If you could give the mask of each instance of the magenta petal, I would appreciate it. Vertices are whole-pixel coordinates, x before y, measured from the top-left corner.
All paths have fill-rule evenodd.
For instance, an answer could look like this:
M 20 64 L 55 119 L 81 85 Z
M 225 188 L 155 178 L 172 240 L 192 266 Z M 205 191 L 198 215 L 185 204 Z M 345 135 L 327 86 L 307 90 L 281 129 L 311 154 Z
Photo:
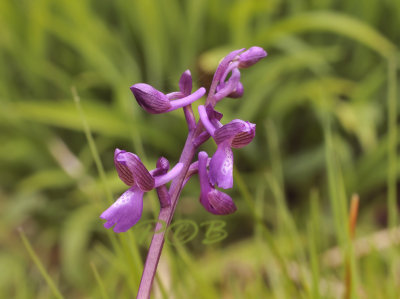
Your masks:
M 110 228 L 115 224 L 114 232 L 118 233 L 126 231 L 138 222 L 141 217 L 143 208 L 143 196 L 144 192 L 140 190 L 136 185 L 125 192 L 106 210 L 101 214 L 100 218 L 108 221 L 104 225 L 105 228 Z
M 156 114 L 162 113 L 167 111 L 171 106 L 170 102 L 167 96 L 150 85 L 143 83 L 139 83 L 130 87 L 130 88 L 136 99 L 138 103 L 143 109 L 149 113 Z
M 235 119 L 215 131 L 214 138 L 216 143 L 218 144 L 223 142 L 230 141 L 232 147 L 236 148 L 240 148 L 245 146 L 250 143 L 253 139 L 255 135 L 255 131 L 256 125 L 249 122 L 238 119 Z
M 179 87 L 181 92 L 186 96 L 190 95 L 190 94 L 192 90 L 192 79 L 191 74 L 189 70 L 186 70 L 181 76 L 179 83 Z
M 118 174 L 122 181 L 131 186 L 135 183 L 142 191 L 149 191 L 153 189 L 155 183 L 154 179 L 143 164 L 138 156 L 132 153 L 123 151 L 116 149 L 115 153 L 114 160 Z
M 210 183 L 224 189 L 232 188 L 233 184 L 233 154 L 229 142 L 224 142 L 219 144 L 216 151 L 211 159 L 209 169 Z

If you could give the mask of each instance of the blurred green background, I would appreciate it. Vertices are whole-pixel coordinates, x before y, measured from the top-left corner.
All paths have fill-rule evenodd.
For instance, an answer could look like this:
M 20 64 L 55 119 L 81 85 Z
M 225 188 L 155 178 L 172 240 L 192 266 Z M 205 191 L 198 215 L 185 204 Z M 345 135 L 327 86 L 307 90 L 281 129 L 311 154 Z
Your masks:
M 161 154 L 175 164 L 183 147 L 187 131 L 182 111 L 161 115 L 149 115 L 139 108 L 128 87 L 144 81 L 165 92 L 177 90 L 180 73 L 190 68 L 196 86 L 208 86 L 219 60 L 231 50 L 256 45 L 265 48 L 269 56 L 251 68 L 241 71 L 245 93 L 242 99 L 225 100 L 216 108 L 224 114 L 224 121 L 239 118 L 258 124 L 256 138 L 248 147 L 235 151 L 235 186 L 229 192 L 239 209 L 233 216 L 219 217 L 207 214 L 198 202 L 199 186 L 194 178 L 184 190 L 174 219 L 193 219 L 199 226 L 199 234 L 187 244 L 165 245 L 156 282 L 154 298 L 398 298 L 400 283 L 397 219 L 397 178 L 400 167 L 397 157 L 398 121 L 398 44 L 400 40 L 400 1 L 273 0 L 269 1 L 243 0 L 130 0 L 100 1 L 2 0 L 0 7 L 0 293 L 3 298 L 132 298 L 136 294 L 149 240 L 139 229 L 117 235 L 103 228 L 100 213 L 127 188 L 117 177 L 113 162 L 113 152 L 116 147 L 137 153 L 151 170 Z M 223 219 L 228 238 L 213 244 L 202 244 L 206 229 L 199 225 L 205 221 Z M 351 240 L 347 225 L 349 201 L 353 193 L 359 193 L 360 205 L 355 242 Z M 155 192 L 145 195 L 143 220 L 154 219 L 158 211 Z M 76 105 L 73 100 L 71 87 L 75 87 L 82 101 Z M 210 154 L 216 149 L 212 141 L 203 146 Z

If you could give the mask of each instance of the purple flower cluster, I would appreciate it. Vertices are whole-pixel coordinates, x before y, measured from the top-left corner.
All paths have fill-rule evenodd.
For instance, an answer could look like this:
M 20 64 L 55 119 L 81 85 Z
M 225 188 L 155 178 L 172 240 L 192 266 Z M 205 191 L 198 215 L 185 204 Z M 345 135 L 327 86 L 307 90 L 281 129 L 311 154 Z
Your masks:
M 233 187 L 233 155 L 232 148 L 241 148 L 250 143 L 254 137 L 256 125 L 239 119 L 235 119 L 224 125 L 220 122 L 223 115 L 214 109 L 215 105 L 225 97 L 238 98 L 243 95 L 244 89 L 240 79 L 241 74 L 239 69 L 251 66 L 268 54 L 260 47 L 252 47 L 247 50 L 242 49 L 231 52 L 220 63 L 215 73 L 204 105 L 199 105 L 198 109 L 200 120 L 196 121 L 191 104 L 205 95 L 206 89 L 202 87 L 192 93 L 192 79 L 189 69 L 182 74 L 179 83 L 179 91 L 165 94 L 145 83 L 137 83 L 130 88 L 138 103 L 147 113 L 158 114 L 183 108 L 189 131 L 188 140 L 190 146 L 184 148 L 180 161 L 169 171 L 169 161 L 162 157 L 158 160 L 155 170 L 148 171 L 137 155 L 119 149 L 115 149 L 114 162 L 120 179 L 130 187 L 120 198 L 99 216 L 106 221 L 104 225 L 107 229 L 114 226 L 114 232 L 124 232 L 137 223 L 141 217 L 143 206 L 143 196 L 145 192 L 156 189 L 162 209 L 171 206 L 171 194 L 166 185 L 171 180 L 178 180 L 181 189 L 194 173 L 198 173 L 201 188 L 200 197 L 200 202 L 208 212 L 218 215 L 226 215 L 237 211 L 231 196 L 215 188 L 229 189 Z M 198 161 L 191 163 L 194 154 L 187 159 L 188 152 L 193 153 L 212 136 L 218 148 L 210 159 L 205 151 L 198 152 Z M 172 203 L 176 203 L 176 199 L 172 198 Z
M 155 189 L 161 194 L 160 199 L 163 205 L 169 205 L 168 193 L 162 192 L 166 188 L 165 184 L 174 178 L 182 171 L 183 163 L 177 163 L 175 167 L 168 172 L 169 166 L 168 160 L 162 157 L 158 160 L 156 168 L 149 172 L 143 164 L 138 156 L 134 154 L 117 148 L 114 154 L 114 161 L 119 177 L 124 183 L 130 187 L 127 191 L 122 194 L 108 209 L 101 214 L 101 218 L 108 221 L 103 225 L 110 229 L 115 223 L 114 231 L 118 233 L 126 231 L 138 222 L 141 217 L 143 206 L 143 196 L 145 192 Z

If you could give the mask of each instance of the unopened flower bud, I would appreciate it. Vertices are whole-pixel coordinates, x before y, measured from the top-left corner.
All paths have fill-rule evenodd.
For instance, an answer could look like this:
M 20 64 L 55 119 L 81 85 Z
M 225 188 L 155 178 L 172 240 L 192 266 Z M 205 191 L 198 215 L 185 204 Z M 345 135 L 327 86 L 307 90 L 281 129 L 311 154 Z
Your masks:
M 239 55 L 239 68 L 245 68 L 249 67 L 253 65 L 263 58 L 267 56 L 267 54 L 265 50 L 260 47 L 255 46 L 250 48 L 246 51 Z
M 166 111 L 171 108 L 171 104 L 167 96 L 150 85 L 143 83 L 139 83 L 130 87 L 130 88 L 136 99 L 138 103 L 143 109 L 149 113 L 156 114 L 162 113 Z

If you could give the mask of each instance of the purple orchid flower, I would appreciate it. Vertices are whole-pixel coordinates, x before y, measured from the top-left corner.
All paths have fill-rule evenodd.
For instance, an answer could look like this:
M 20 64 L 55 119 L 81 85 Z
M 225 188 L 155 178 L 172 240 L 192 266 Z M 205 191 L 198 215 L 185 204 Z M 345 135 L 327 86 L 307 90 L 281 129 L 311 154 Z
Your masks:
M 167 172 L 169 165 L 165 158 L 161 158 L 157 164 L 157 168 L 150 172 L 145 167 L 138 156 L 132 153 L 120 149 L 116 149 L 114 155 L 114 162 L 119 176 L 122 181 L 130 187 L 127 191 L 122 194 L 110 207 L 101 214 L 100 218 L 108 221 L 103 226 L 108 229 L 115 225 L 114 231 L 118 233 L 126 231 L 138 222 L 141 217 L 143 209 L 143 198 L 144 192 L 150 191 L 154 188 L 160 188 L 179 174 L 183 167 L 183 163 L 178 163 L 171 171 Z
M 255 135 L 255 131 L 256 125 L 239 119 L 236 119 L 225 125 L 220 124 L 218 120 L 215 117 L 216 113 L 211 106 L 207 107 L 208 112 L 202 104 L 198 108 L 201 121 L 209 134 L 213 137 L 217 145 L 217 149 L 210 161 L 210 180 L 211 184 L 217 184 L 218 187 L 225 189 L 232 188 L 233 184 L 233 158 L 232 147 L 237 148 L 243 147 L 251 142 Z
M 220 215 L 226 215 L 234 213 L 237 209 L 231 197 L 227 194 L 214 188 L 212 184 L 210 184 L 209 177 L 207 172 L 207 168 L 208 154 L 203 151 L 198 153 L 198 167 L 199 179 L 201 188 L 200 201 L 201 203 L 207 211 L 213 214 Z
M 141 190 L 146 191 L 151 191 L 154 187 L 154 179 L 147 170 L 143 164 L 138 156 L 132 153 L 121 150 L 117 148 L 114 153 L 114 163 L 119 177 L 126 185 L 131 186 L 138 185 Z

